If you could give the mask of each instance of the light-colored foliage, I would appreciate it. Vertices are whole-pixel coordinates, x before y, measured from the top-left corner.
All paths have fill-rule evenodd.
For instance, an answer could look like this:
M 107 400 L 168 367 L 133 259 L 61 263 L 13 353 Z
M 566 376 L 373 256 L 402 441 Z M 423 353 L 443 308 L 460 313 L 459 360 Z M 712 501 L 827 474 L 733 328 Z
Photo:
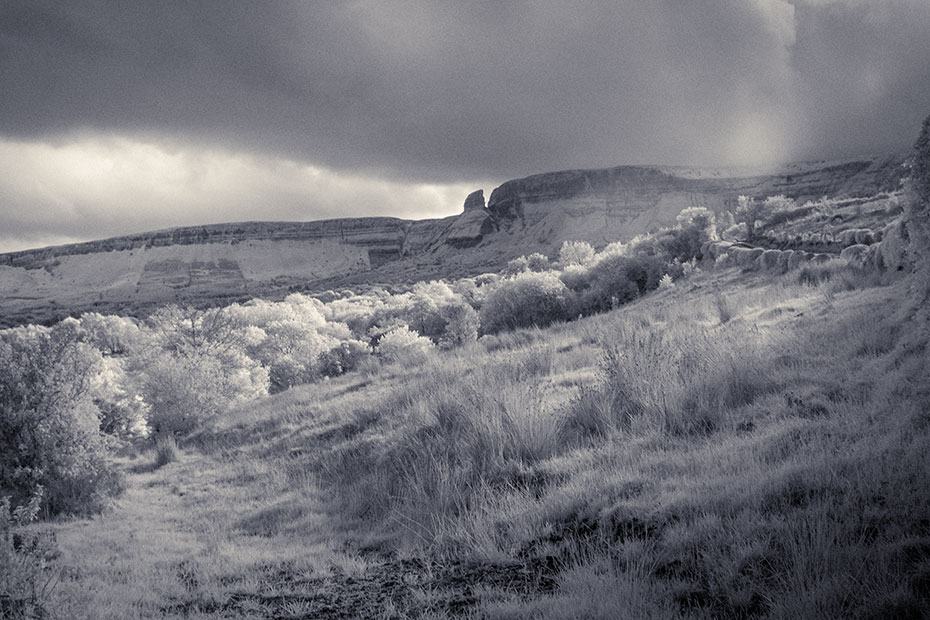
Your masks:
M 131 358 L 136 389 L 149 407 L 148 424 L 155 433 L 185 434 L 191 432 L 206 420 L 231 406 L 268 393 L 269 373 L 261 364 L 246 355 L 246 334 L 231 312 L 221 309 L 203 311 L 166 307 L 149 318 L 150 334 L 148 344 Z M 287 370 L 288 357 L 282 363 Z
M 404 325 L 400 325 L 389 330 L 381 335 L 378 340 L 375 352 L 378 357 L 387 363 L 401 363 L 407 365 L 415 365 L 424 362 L 427 354 L 433 349 L 433 344 L 428 338 L 421 336 Z
M 565 241 L 561 246 L 559 252 L 559 262 L 563 269 L 573 266 L 584 266 L 592 260 L 595 254 L 595 250 L 589 243 L 582 241 Z

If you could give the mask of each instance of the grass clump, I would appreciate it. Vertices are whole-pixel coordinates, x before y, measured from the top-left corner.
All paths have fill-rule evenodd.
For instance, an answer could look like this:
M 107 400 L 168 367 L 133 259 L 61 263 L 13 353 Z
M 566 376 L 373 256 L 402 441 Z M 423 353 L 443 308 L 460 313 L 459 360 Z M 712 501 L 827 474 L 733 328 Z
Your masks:
M 154 468 L 160 468 L 168 464 L 178 461 L 179 455 L 179 451 L 176 438 L 171 434 L 160 434 L 155 440 L 155 455 Z
M 710 334 L 674 328 L 643 330 L 632 320 L 619 319 L 602 329 L 601 345 L 603 352 L 599 385 L 581 390 L 563 423 L 563 431 L 569 436 L 604 436 L 611 431 L 656 430 L 666 434 L 681 435 L 712 432 L 726 423 L 727 412 L 750 403 L 775 389 L 778 385 L 767 376 L 758 336 L 748 327 Z

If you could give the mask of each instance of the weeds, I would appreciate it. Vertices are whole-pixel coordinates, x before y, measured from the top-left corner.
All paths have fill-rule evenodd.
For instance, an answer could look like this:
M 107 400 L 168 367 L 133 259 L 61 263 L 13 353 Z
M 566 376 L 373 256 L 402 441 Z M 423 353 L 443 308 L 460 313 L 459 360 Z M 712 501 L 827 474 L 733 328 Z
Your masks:
M 59 571 L 52 569 L 50 563 L 59 556 L 57 546 L 52 534 L 30 532 L 25 527 L 35 520 L 40 510 L 41 488 L 28 504 L 11 509 L 9 497 L 0 498 L 0 618 L 36 618 L 45 616 L 49 598 L 58 580 Z

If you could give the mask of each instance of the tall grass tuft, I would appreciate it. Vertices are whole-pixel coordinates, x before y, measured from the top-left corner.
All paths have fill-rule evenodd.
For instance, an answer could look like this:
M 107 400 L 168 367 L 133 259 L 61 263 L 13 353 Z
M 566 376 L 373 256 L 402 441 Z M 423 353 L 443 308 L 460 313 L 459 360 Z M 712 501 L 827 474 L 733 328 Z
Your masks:
M 177 461 L 179 456 L 179 449 L 175 437 L 169 433 L 161 433 L 155 440 L 155 459 L 154 466 L 156 469 Z
M 726 324 L 733 316 L 733 311 L 731 303 L 719 290 L 713 297 L 713 304 L 720 322 L 720 324 Z
M 549 371 L 546 363 L 540 364 L 540 356 L 531 354 L 509 360 L 507 364 L 489 364 L 466 374 L 464 364 L 447 364 L 410 380 L 371 406 L 379 411 L 380 423 L 351 438 L 322 457 L 325 481 L 338 490 L 345 509 L 357 519 L 391 524 L 399 537 L 412 543 L 436 546 L 450 545 L 450 533 L 457 529 L 456 521 L 496 492 L 534 485 L 533 467 L 559 450 L 555 411 L 547 403 L 545 388 L 538 375 Z
M 603 329 L 600 342 L 603 352 L 599 384 L 592 388 L 582 389 L 572 404 L 562 424 L 562 435 L 567 439 L 604 436 L 612 431 L 651 430 L 673 435 L 684 435 L 713 432 L 723 425 L 729 410 L 752 402 L 761 395 L 771 392 L 776 386 L 765 372 L 758 335 L 749 326 L 712 334 L 700 333 L 678 326 L 671 326 L 665 329 L 638 329 L 630 320 L 622 319 L 615 324 Z

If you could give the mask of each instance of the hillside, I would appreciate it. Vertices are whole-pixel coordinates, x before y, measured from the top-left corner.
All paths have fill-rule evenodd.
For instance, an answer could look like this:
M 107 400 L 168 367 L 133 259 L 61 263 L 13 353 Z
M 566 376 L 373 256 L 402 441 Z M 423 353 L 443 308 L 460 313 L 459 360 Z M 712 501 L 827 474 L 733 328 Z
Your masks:
M 291 390 L 227 413 L 192 438 L 174 463 L 156 469 L 151 453 L 122 459 L 129 489 L 111 511 L 94 520 L 53 525 L 62 549 L 62 582 L 52 593 L 54 609 L 69 618 L 231 617 L 252 618 L 730 618 L 919 617 L 930 601 L 930 496 L 926 489 L 928 428 L 925 342 L 914 340 L 905 286 L 837 280 L 799 285 L 797 272 L 780 277 L 727 268 L 701 274 L 609 313 L 566 324 L 503 334 L 422 362 L 393 365 Z
M 6 410 L 0 481 L 18 509 L 0 522 L 0 560 L 13 568 L 0 609 L 71 618 L 615 618 L 920 618 L 930 602 L 930 520 L 926 311 L 915 299 L 923 269 L 913 194 L 896 192 L 798 202 L 784 196 L 738 200 L 735 223 L 705 208 L 685 208 L 672 227 L 599 249 L 585 242 L 564 243 L 553 260 L 539 254 L 512 259 L 503 273 L 364 290 L 365 276 L 428 278 L 430 262 L 478 251 L 497 236 L 517 242 L 533 225 L 531 191 L 541 181 L 529 180 L 510 220 L 486 213 L 480 193 L 467 202 L 474 223 L 497 222 L 473 247 L 448 245 L 332 280 L 358 289 L 198 308 L 168 305 L 142 320 L 91 313 L 44 328 L 33 325 L 0 332 L 0 391 Z M 201 243 L 184 243 L 112 250 L 131 253 L 170 251 L 257 247 L 248 270 L 218 252 L 211 260 L 231 283 L 261 271 L 259 259 L 271 243 L 300 244 L 300 239 Z M 175 286 L 168 254 L 142 266 L 158 286 Z M 357 231 L 352 248 L 382 243 Z M 576 173 L 559 173 L 545 187 L 552 188 Z
M 461 276 L 499 270 L 510 258 L 535 252 L 553 255 L 564 240 L 590 241 L 596 248 L 674 223 L 676 214 L 688 206 L 705 206 L 720 214 L 734 209 L 738 195 L 762 197 L 779 193 L 801 202 L 829 197 L 863 197 L 896 190 L 903 174 L 902 157 L 890 156 L 847 161 L 794 164 L 774 170 L 631 167 L 546 173 L 508 182 L 493 190 L 486 204 L 482 190 L 469 195 L 461 215 L 435 220 L 410 221 L 393 218 L 363 218 L 305 222 L 250 222 L 172 229 L 99 241 L 0 254 L 0 312 L 6 325 L 57 320 L 69 314 L 92 310 L 109 313 L 140 314 L 167 302 L 215 305 L 256 296 L 279 297 L 293 290 L 319 291 L 365 285 L 397 286 L 431 278 Z

